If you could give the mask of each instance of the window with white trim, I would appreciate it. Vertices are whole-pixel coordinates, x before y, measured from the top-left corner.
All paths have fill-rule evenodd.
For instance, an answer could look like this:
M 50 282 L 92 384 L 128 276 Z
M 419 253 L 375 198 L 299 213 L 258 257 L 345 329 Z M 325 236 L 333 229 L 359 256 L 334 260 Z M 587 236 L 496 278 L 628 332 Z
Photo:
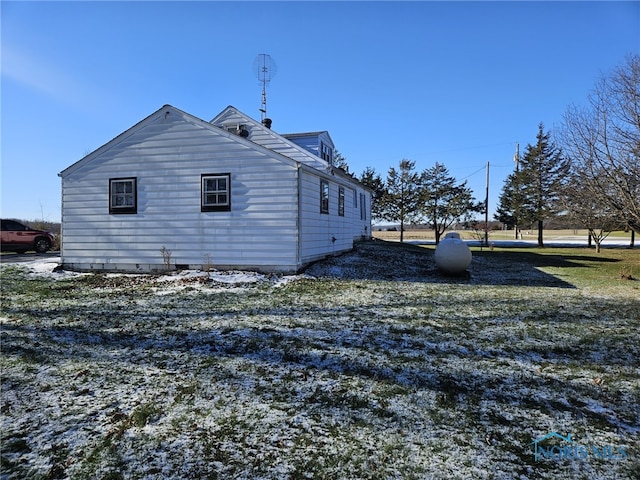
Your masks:
M 340 216 L 344 216 L 345 212 L 345 191 L 343 187 L 339 187 L 338 192 L 338 215 Z
M 223 174 L 201 174 L 201 211 L 230 211 L 230 173 Z
M 333 163 L 333 151 L 331 147 L 323 142 L 320 142 L 320 148 L 321 158 L 326 161 L 330 164 L 332 165 Z
M 329 214 L 329 185 L 328 181 L 322 180 L 320 182 L 320 213 L 325 214 Z
M 137 213 L 137 177 L 132 177 L 130 178 L 114 178 L 109 180 L 109 214 L 133 214 Z

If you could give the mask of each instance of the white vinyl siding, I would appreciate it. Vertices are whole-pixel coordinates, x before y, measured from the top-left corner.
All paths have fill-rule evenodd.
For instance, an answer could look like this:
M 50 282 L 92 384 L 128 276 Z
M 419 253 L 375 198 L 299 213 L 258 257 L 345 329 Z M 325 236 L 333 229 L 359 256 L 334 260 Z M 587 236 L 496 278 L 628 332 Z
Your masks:
M 356 182 L 327 168 L 327 163 L 229 107 L 219 118 L 246 125 L 246 139 L 167 105 L 62 172 L 62 262 L 65 267 L 80 270 L 152 271 L 165 269 L 161 249 L 171 250 L 172 264 L 194 268 L 209 264 L 214 268 L 234 268 L 251 270 L 292 272 L 319 258 L 351 249 L 354 240 L 370 234 L 369 221 L 361 220 L 355 200 L 362 194 L 368 197 L 370 192 Z M 110 200 L 109 179 L 135 179 L 137 213 L 133 215 L 110 215 L 107 210 Z M 320 181 L 329 183 L 329 214 L 321 214 L 319 204 Z M 340 189 L 344 192 L 344 216 L 339 215 Z M 203 206 L 203 200 L 221 207 L 208 211 Z M 214 180 L 203 188 L 203 179 Z M 275 152 L 268 149 L 269 145 L 277 147 Z
M 329 255 L 347 251 L 353 248 L 353 241 L 370 235 L 370 226 L 368 222 L 360 220 L 360 212 L 354 201 L 353 188 L 337 178 L 322 178 L 318 175 L 304 170 L 301 176 L 300 201 L 301 219 L 300 224 L 301 262 L 307 263 Z M 329 199 L 330 211 L 329 215 L 321 213 L 318 207 L 318 192 L 322 181 L 327 181 L 329 185 Z M 341 188 L 345 190 L 344 215 L 338 215 L 339 193 Z
M 74 167 L 71 172 L 63 176 L 62 188 L 63 214 L 63 263 L 79 269 L 109 269 L 146 270 L 162 267 L 161 247 L 171 250 L 173 262 L 180 265 L 203 265 L 208 254 L 214 267 L 228 266 L 261 270 L 294 270 L 298 268 L 297 251 L 297 170 L 294 164 L 289 164 L 206 129 L 199 128 L 174 114 L 146 126 L 90 161 Z M 230 185 L 233 199 L 230 211 L 201 212 L 201 176 L 209 172 L 230 172 Z M 105 210 L 109 200 L 108 180 L 123 172 L 129 177 L 137 177 L 138 214 L 109 216 Z

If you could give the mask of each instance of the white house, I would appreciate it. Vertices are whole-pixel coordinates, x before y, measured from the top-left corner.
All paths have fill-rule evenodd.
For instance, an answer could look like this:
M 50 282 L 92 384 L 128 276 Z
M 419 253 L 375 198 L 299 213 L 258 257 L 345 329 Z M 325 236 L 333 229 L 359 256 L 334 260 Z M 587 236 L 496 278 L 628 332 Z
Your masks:
M 197 268 L 240 269 L 270 272 L 294 272 L 323 257 L 352 249 L 354 240 L 369 237 L 371 232 L 371 191 L 355 179 L 332 165 L 334 146 L 328 132 L 281 135 L 229 105 L 209 123 L 168 105 L 160 109 L 60 173 L 62 185 L 62 238 L 61 257 L 63 268 L 80 271 L 106 271 L 147 272 L 165 270 L 168 261 L 172 268 Z

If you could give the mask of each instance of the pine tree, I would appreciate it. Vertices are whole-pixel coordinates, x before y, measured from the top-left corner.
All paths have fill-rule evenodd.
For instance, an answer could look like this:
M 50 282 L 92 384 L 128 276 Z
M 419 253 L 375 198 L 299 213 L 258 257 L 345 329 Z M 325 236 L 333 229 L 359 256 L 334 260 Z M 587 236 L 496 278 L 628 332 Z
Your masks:
M 517 181 L 520 186 L 523 197 L 522 212 L 523 221 L 537 223 L 538 233 L 538 246 L 543 247 L 544 243 L 543 237 L 544 221 L 559 211 L 558 201 L 563 182 L 569 173 L 569 162 L 563 158 L 562 152 L 550 139 L 550 134 L 544 132 L 544 125 L 540 123 L 535 146 L 528 144 L 520 163 L 520 170 L 516 173 Z
M 514 228 L 514 238 L 518 240 L 519 232 L 519 228 L 522 222 L 524 200 L 521 187 L 519 183 L 518 170 L 509 175 L 505 181 L 498 203 L 496 211 L 495 219 L 510 228 Z
M 383 215 L 381 200 L 386 193 L 386 189 L 385 184 L 381 177 L 373 167 L 367 167 L 360 176 L 359 181 L 366 186 L 372 191 L 371 208 L 371 214 L 374 219 L 382 219 Z
M 349 166 L 346 159 L 339 151 L 335 150 L 334 152 L 333 161 L 333 166 L 342 170 L 346 173 L 350 173 L 349 168 Z
M 415 172 L 415 162 L 404 159 L 400 162 L 398 171 L 394 167 L 390 167 L 385 184 L 386 192 L 380 200 L 380 206 L 381 216 L 387 220 L 400 223 L 400 241 L 403 241 L 404 228 L 405 224 L 413 221 L 419 216 L 420 198 L 420 175 Z
M 421 174 L 422 211 L 424 215 L 432 224 L 435 235 L 435 243 L 439 243 L 441 235 L 457 220 L 469 217 L 471 213 L 483 211 L 483 206 L 474 200 L 471 189 L 466 186 L 466 182 L 457 185 L 454 177 L 450 176 L 448 169 L 442 164 L 436 163 L 434 167 L 426 170 Z

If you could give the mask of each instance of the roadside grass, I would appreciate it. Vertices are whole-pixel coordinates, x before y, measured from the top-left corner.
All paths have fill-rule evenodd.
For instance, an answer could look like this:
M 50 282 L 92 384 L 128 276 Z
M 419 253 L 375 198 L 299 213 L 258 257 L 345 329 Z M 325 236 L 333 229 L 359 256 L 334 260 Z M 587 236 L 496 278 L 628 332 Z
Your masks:
M 284 277 L 256 275 L 253 282 L 224 283 L 181 276 L 91 275 L 61 276 L 32 274 L 27 266 L 1 266 L 2 478 L 143 479 L 169 478 L 280 479 L 398 479 L 453 478 L 522 479 L 539 478 L 632 479 L 640 473 L 640 281 L 620 277 L 619 270 L 638 268 L 638 251 L 606 248 L 600 255 L 585 249 L 476 250 L 468 275 L 454 278 L 439 275 L 433 263 L 433 248 L 368 241 L 351 253 L 312 265 L 303 276 Z M 550 432 L 570 434 L 578 446 L 611 448 L 609 457 L 562 458 L 535 460 L 533 441 Z
M 527 248 L 495 248 L 491 250 L 475 248 L 472 249 L 475 257 L 495 258 L 499 257 L 500 262 L 526 262 L 533 266 L 579 287 L 591 287 L 597 289 L 608 290 L 619 286 L 635 288 L 640 286 L 634 282 L 624 286 L 626 281 L 640 281 L 640 250 L 623 248 L 603 248 L 601 253 L 595 253 L 594 249 L 586 248 L 551 247 L 539 248 L 535 247 Z

